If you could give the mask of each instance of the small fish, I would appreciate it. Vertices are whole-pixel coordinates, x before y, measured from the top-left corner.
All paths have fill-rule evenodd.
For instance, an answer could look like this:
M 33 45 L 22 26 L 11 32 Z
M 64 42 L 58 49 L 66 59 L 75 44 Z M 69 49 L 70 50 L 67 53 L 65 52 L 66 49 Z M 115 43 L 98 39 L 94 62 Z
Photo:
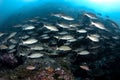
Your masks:
M 0 32 L 0 37 L 2 37 L 5 33 Z
M 44 27 L 52 31 L 59 31 L 55 26 L 49 25 L 44 25 Z
M 14 49 L 10 49 L 12 50 L 8 51 L 8 53 L 12 53 L 18 50 Z
M 9 41 L 14 44 L 17 44 L 17 40 L 13 39 L 10 39 Z
M 4 38 L 6 39 L 1 43 L 6 43 L 6 42 L 17 34 L 17 32 L 13 32 L 9 34 L 8 37 Z
M 70 16 L 68 16 L 61 14 L 53 14 L 51 15 L 59 18 L 62 18 L 66 20 L 69 20 L 70 21 L 75 19 Z
M 82 70 L 90 71 L 89 66 L 85 65 L 81 65 L 80 68 L 84 69 Z
M 46 36 L 41 39 L 49 39 L 51 37 L 48 36 Z
M 93 38 L 94 37 L 100 38 L 100 35 L 98 34 L 92 34 Z
M 23 27 L 22 26 L 21 24 L 20 24 L 16 25 L 12 26 L 15 28 Z
M 120 28 L 118 24 L 113 21 L 109 19 L 106 20 L 111 23 L 113 27 L 119 29 Z
M 31 36 L 27 35 L 25 35 L 18 38 L 22 39 L 27 39 Z
M 24 25 L 23 28 L 23 30 L 31 30 L 35 29 L 35 26 L 31 25 Z
M 33 53 L 29 55 L 28 58 L 39 58 L 45 56 L 43 54 L 39 53 Z
M 55 37 L 53 38 L 60 39 L 60 36 L 52 36 Z
M 70 24 L 69 26 L 73 28 L 80 26 L 79 24 Z
M 86 55 L 90 54 L 90 52 L 86 50 L 82 50 L 84 51 L 78 52 L 78 55 Z
M 83 29 L 79 29 L 81 30 L 77 30 L 77 32 L 82 33 L 87 33 L 87 30 Z
M 63 35 L 65 35 L 69 33 L 65 31 L 61 31 L 63 32 L 59 32 L 58 34 Z
M 45 39 L 49 39 L 50 38 L 48 34 L 44 34 L 40 36 L 42 37 L 40 38 Z
M 75 39 L 66 40 L 69 42 L 74 42 L 78 40 L 74 38 Z
M 99 42 L 99 38 L 93 35 L 88 35 L 87 38 L 88 38 L 92 41 L 95 42 Z
M 90 25 L 92 25 L 98 28 L 103 30 L 107 30 L 104 25 L 100 22 L 94 22 L 92 20 Z
M 37 22 L 37 19 L 30 19 L 32 20 L 27 20 L 30 22 Z
M 62 15 L 61 18 L 63 18 L 63 19 L 71 21 L 75 19 L 70 16 L 68 16 Z
M 102 39 L 110 39 L 110 37 L 103 35 L 102 34 Z
M 29 47 L 25 45 L 21 45 L 23 44 L 19 45 L 17 48 L 17 51 L 19 56 L 22 55 L 22 56 L 26 56 L 31 53 L 31 51 Z
M 61 18 L 61 16 L 64 14 L 53 14 L 51 15 L 56 17 Z
M 66 51 L 70 51 L 72 49 L 68 46 L 61 46 L 57 48 L 57 50 Z
M 45 37 L 49 35 L 48 34 L 45 34 L 41 35 L 41 37 Z
M 29 35 L 34 35 L 35 33 L 33 30 L 26 33 Z
M 58 26 L 64 28 L 70 28 L 68 24 L 61 23 L 57 23 Z
M 117 28 L 118 30 L 120 27 L 114 22 L 110 23 L 114 26 L 113 27 Z
M 117 40 L 120 39 L 120 37 L 118 36 L 113 36 L 112 38 Z
M 42 46 L 38 45 L 31 45 L 33 46 L 29 46 L 31 50 L 43 50 L 44 48 Z
M 83 39 L 85 37 L 83 36 L 79 36 L 78 39 Z
M 8 46 L 7 46 L 3 44 L 1 46 L 0 44 L 0 49 L 8 49 Z
M 30 70 L 35 70 L 37 68 L 34 66 L 27 66 L 26 69 L 32 71 Z
M 97 16 L 95 14 L 91 13 L 86 13 L 82 14 L 90 18 L 91 19 L 97 19 Z
M 13 32 L 6 38 L 9 39 L 13 37 L 17 34 L 17 32 Z
M 17 46 L 15 45 L 11 45 L 7 48 L 9 49 L 10 49 L 10 50 L 15 48 Z
M 90 49 L 96 49 L 100 47 L 100 45 L 96 45 L 98 46 L 91 46 Z
M 65 35 L 61 37 L 58 39 L 67 40 L 74 39 L 74 37 L 70 35 Z
M 38 40 L 34 38 L 30 38 L 22 42 L 24 45 L 37 43 L 38 41 Z

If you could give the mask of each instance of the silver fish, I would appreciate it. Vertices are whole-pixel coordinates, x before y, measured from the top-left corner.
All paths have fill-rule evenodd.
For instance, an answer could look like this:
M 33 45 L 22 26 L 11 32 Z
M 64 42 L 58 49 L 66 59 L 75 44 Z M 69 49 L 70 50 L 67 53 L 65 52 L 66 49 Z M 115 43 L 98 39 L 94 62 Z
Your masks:
M 9 39 L 13 37 L 17 34 L 17 32 L 13 32 L 6 38 Z
M 10 39 L 9 41 L 13 44 L 17 44 L 18 41 L 14 39 Z
M 35 45 L 31 45 L 29 46 L 31 50 L 43 50 L 45 48 L 41 46 L 43 45 L 37 44 L 33 44 Z
M 112 38 L 117 40 L 120 39 L 120 37 L 118 36 L 113 36 Z
M 53 14 L 51 15 L 56 17 L 61 18 L 61 16 L 64 14 Z
M 26 39 L 30 37 L 29 35 L 25 35 L 18 38 L 22 39 Z
M 31 22 L 37 22 L 39 20 L 35 19 L 32 19 L 27 21 Z
M 49 25 L 44 25 L 44 27 L 52 31 L 59 31 L 55 26 Z
M 23 28 L 23 30 L 31 30 L 35 29 L 35 26 L 31 25 L 24 25 Z
M 12 53 L 16 51 L 16 49 L 10 49 L 12 50 L 8 51 L 8 53 Z
M 23 27 L 22 26 L 21 24 L 20 24 L 16 25 L 12 26 L 15 28 Z
M 90 54 L 90 52 L 86 50 L 84 50 L 80 52 L 79 51 L 78 55 L 86 55 Z
M 92 25 L 98 28 L 103 30 L 107 30 L 104 25 L 100 22 L 94 22 L 92 20 L 90 25 Z
M 70 28 L 68 24 L 61 23 L 57 23 L 58 26 L 64 28 Z
M 11 45 L 7 48 L 9 49 L 10 49 L 10 50 L 15 48 L 17 46 L 15 45 Z
M 90 18 L 91 19 L 97 19 L 97 16 L 95 14 L 91 13 L 86 13 L 82 14 Z
M 2 37 L 5 33 L 0 32 L 0 37 Z
M 79 24 L 70 24 L 69 26 L 74 28 L 80 26 Z
M 39 58 L 45 56 L 43 54 L 39 53 L 33 53 L 28 56 L 26 57 L 31 58 Z
M 22 42 L 24 45 L 37 43 L 38 41 L 38 40 L 34 38 L 30 38 Z
M 58 39 L 67 40 L 74 39 L 74 37 L 70 35 L 64 35 L 62 36 Z
M 74 38 L 66 41 L 70 42 L 74 42 L 78 40 Z
M 8 46 L 7 46 L 3 44 L 1 46 L 0 44 L 0 49 L 8 49 Z
M 70 51 L 72 49 L 68 46 L 61 46 L 57 48 L 57 50 L 66 51 Z
M 82 33 L 87 33 L 87 30 L 83 29 L 79 29 L 81 30 L 77 30 L 77 32 Z
M 71 21 L 75 19 L 70 16 L 68 16 L 62 15 L 61 18 L 63 18 L 63 19 Z
M 58 34 L 63 35 L 65 35 L 69 33 L 65 31 L 61 31 L 63 32 L 59 32 Z
M 113 21 L 109 19 L 106 20 L 109 21 L 112 25 L 114 28 L 120 28 L 118 24 Z
M 92 41 L 95 42 L 99 42 L 99 38 L 93 35 L 88 35 L 87 38 L 88 38 Z

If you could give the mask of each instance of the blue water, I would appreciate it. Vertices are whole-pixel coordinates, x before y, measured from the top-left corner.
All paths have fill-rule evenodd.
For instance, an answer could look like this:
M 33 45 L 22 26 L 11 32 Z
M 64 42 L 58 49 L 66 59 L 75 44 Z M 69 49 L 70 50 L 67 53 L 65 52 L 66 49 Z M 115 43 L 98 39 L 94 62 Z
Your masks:
M 0 0 L 0 26 L 3 23 L 5 23 L 6 19 L 12 15 L 20 12 L 20 13 L 22 12 L 24 14 L 26 10 L 36 9 L 34 8 L 39 7 L 45 7 L 45 5 L 51 5 L 49 4 L 47 3 L 49 2 L 53 3 L 56 5 L 54 6 L 59 5 L 68 5 L 77 10 L 82 7 L 83 8 L 94 12 L 102 14 L 103 17 L 107 15 L 108 16 L 118 24 L 120 25 L 120 7 L 119 9 L 120 0 Z M 29 13 L 32 14 L 34 13 Z M 46 9 L 45 11 L 47 11 Z

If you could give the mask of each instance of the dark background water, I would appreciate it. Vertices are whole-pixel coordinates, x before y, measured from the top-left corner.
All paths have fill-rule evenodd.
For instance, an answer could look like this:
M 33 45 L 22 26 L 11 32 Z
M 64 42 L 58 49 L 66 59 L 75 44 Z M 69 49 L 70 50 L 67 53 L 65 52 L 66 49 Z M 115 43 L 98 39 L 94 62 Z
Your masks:
M 1 0 L 0 3 L 0 27 L 1 31 L 2 29 L 4 30 L 8 29 L 13 25 L 17 23 L 19 23 L 25 19 L 36 16 L 41 15 L 41 16 L 45 16 L 45 14 L 51 13 L 57 11 L 61 12 L 65 11 L 66 13 L 68 10 L 68 14 L 71 10 L 73 13 L 70 13 L 74 15 L 77 11 L 78 13 L 82 10 L 87 10 L 95 13 L 99 13 L 102 14 L 103 17 L 108 16 L 118 24 L 120 25 L 120 15 L 119 17 L 120 11 L 119 6 L 120 0 Z

